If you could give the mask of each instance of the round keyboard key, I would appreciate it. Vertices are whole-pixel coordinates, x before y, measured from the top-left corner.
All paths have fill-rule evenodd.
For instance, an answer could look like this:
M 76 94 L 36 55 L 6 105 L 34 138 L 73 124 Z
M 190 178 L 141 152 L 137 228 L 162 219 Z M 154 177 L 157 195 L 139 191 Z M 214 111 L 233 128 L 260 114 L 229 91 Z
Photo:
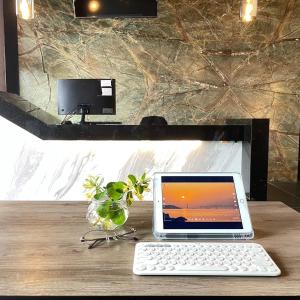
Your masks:
M 252 265 L 249 267 L 249 271 L 253 272 L 257 272 L 258 270 L 256 266 Z
M 146 268 L 150 271 L 152 271 L 156 270 L 156 267 L 154 265 L 150 265 Z
M 158 260 L 151 260 L 147 262 L 149 263 L 147 264 L 156 265 L 158 264 Z
M 161 271 L 165 270 L 165 266 L 164 266 L 161 265 L 156 268 L 160 271 Z
M 263 266 L 258 266 L 258 268 L 261 272 L 265 272 L 268 270 Z
M 258 247 L 254 250 L 259 253 L 260 253 L 264 252 L 262 248 Z
M 273 267 L 267 269 L 271 272 L 277 272 L 277 268 Z
M 166 270 L 171 271 L 172 271 L 176 268 L 174 266 L 170 266 L 170 265 L 166 267 Z
M 146 270 L 147 267 L 145 265 L 141 265 L 137 267 L 138 272 L 139 271 L 142 271 Z

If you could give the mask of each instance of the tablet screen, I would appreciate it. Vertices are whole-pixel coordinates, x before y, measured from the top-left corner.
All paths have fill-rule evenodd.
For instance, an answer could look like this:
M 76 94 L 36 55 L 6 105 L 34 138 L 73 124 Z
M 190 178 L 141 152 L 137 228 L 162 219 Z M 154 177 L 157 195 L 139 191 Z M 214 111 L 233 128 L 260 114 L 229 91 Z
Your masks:
M 163 217 L 164 229 L 243 229 L 243 228 L 235 186 L 233 176 L 161 176 L 162 183 Z

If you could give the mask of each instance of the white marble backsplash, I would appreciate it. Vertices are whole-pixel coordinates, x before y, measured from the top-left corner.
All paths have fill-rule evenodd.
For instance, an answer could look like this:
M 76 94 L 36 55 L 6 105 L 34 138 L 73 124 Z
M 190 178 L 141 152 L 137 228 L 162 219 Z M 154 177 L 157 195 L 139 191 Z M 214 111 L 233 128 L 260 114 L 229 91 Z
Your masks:
M 88 175 L 102 174 L 107 182 L 126 178 L 127 174 L 141 175 L 146 169 L 151 177 L 154 172 L 162 171 L 185 172 L 207 171 L 216 172 L 220 171 L 229 172 L 241 172 L 242 148 L 242 143 L 226 142 L 178 141 L 43 141 L 4 119 L 0 117 L 0 137 L 1 141 L 0 154 L 1 171 L 0 176 L 0 200 L 84 200 L 84 195 L 82 185 Z M 146 200 L 152 200 L 152 193 L 148 193 L 145 197 Z

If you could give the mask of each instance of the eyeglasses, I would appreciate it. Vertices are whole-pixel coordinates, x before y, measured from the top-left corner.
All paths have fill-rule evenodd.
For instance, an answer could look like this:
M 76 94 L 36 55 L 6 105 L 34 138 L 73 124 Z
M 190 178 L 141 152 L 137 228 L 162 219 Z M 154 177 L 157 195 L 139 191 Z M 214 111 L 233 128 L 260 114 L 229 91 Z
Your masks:
M 87 232 L 81 237 L 80 241 L 83 243 L 87 243 L 88 245 L 88 249 L 91 249 L 100 244 L 101 245 L 112 240 L 116 241 L 117 240 L 129 240 L 138 241 L 138 239 L 135 235 L 136 229 L 131 227 L 123 227 L 118 229 L 117 229 L 112 232 L 107 231 L 95 230 L 91 230 Z

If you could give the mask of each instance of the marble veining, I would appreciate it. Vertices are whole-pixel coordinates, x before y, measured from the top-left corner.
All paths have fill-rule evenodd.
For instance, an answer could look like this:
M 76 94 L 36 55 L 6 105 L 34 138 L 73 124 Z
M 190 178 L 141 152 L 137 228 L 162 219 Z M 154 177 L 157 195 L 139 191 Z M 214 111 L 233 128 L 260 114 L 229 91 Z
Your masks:
M 103 175 L 106 182 L 125 179 L 128 174 L 141 175 L 146 169 L 150 177 L 155 172 L 162 171 L 185 172 L 206 171 L 241 172 L 242 148 L 242 143 L 226 142 L 176 141 L 51 141 L 44 141 L 39 139 L 13 124 L 0 117 L 0 124 L 1 130 L 0 137 L 5 143 L 0 149 L 0 162 L 1 166 L 0 179 L 0 200 L 84 200 L 84 195 L 82 185 L 88 175 Z M 145 195 L 145 200 L 153 200 L 152 192 Z M 246 192 L 249 192 L 249 182 L 245 179 Z
M 60 78 L 115 78 L 117 83 L 117 116 L 104 118 L 101 120 L 120 121 L 126 124 L 137 124 L 144 115 L 163 115 L 170 124 L 199 124 L 225 118 L 271 118 L 270 144 L 269 180 L 296 180 L 300 117 L 300 0 L 259 0 L 258 16 L 255 22 L 248 24 L 241 23 L 239 16 L 240 0 L 184 0 L 158 0 L 158 19 L 104 19 L 86 20 L 73 19 L 72 0 L 36 0 L 36 18 L 32 21 L 19 20 L 18 26 L 19 40 L 21 91 L 23 97 L 58 120 L 56 97 L 56 80 Z

